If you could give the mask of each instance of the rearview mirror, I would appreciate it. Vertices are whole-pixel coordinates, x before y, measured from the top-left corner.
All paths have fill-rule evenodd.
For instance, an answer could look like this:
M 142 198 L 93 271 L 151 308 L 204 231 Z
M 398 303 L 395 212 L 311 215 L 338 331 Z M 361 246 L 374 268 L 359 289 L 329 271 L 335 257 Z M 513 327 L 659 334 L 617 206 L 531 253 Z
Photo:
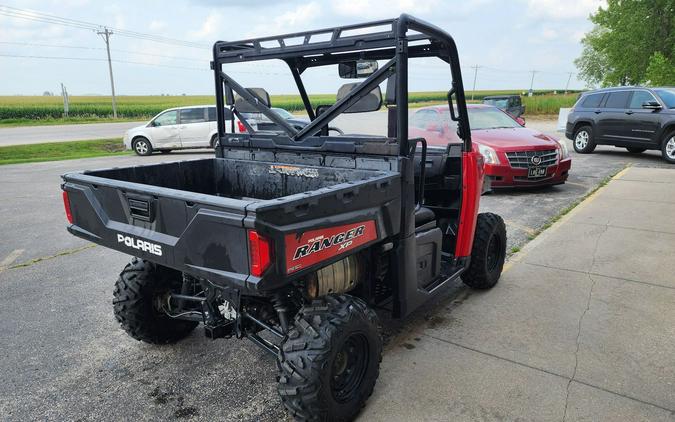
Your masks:
M 646 101 L 642 103 L 642 108 L 646 109 L 650 109 L 654 110 L 663 108 L 659 105 L 661 104 L 656 101 Z
M 355 113 L 376 111 L 379 110 L 382 104 L 382 94 L 379 86 L 376 86 L 373 90 L 361 98 L 342 113 Z M 344 98 L 361 83 L 353 83 L 345 84 L 339 88 L 337 95 L 337 102 Z
M 271 107 L 270 97 L 266 90 L 262 88 L 245 88 L 260 104 L 263 104 L 268 107 Z M 234 99 L 235 108 L 240 112 L 245 113 L 259 113 L 259 110 L 242 97 L 237 94 Z
M 352 61 L 338 64 L 338 71 L 340 78 L 347 79 L 364 78 L 371 75 L 378 70 L 378 62 L 375 60 L 360 60 L 356 61 Z

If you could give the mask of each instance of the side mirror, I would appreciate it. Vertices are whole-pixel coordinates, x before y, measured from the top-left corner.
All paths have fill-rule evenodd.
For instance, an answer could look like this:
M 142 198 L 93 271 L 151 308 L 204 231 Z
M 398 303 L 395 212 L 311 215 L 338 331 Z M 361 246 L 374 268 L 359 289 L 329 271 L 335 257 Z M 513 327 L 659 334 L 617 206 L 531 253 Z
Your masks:
M 524 118 L 520 117 L 518 117 L 515 119 L 518 124 L 524 127 L 526 123 Z
M 345 79 L 365 78 L 371 75 L 378 70 L 378 62 L 375 60 L 359 60 L 357 61 L 352 61 L 338 64 L 338 69 L 339 77 Z
M 376 86 L 373 90 L 366 94 L 344 111 L 344 113 L 355 113 L 376 111 L 380 109 L 382 104 L 382 94 L 379 86 Z M 361 83 L 355 83 L 343 84 L 339 89 L 337 95 L 337 101 L 339 101 L 345 97 Z
M 657 110 L 662 108 L 662 106 L 656 101 L 646 101 L 642 103 L 642 108 L 645 109 Z
M 245 88 L 259 103 L 263 104 L 268 107 L 271 107 L 271 102 L 270 97 L 268 93 L 265 89 L 261 88 Z M 258 113 L 259 111 L 252 105 L 242 97 L 236 94 L 234 100 L 235 107 L 239 112 L 244 113 Z

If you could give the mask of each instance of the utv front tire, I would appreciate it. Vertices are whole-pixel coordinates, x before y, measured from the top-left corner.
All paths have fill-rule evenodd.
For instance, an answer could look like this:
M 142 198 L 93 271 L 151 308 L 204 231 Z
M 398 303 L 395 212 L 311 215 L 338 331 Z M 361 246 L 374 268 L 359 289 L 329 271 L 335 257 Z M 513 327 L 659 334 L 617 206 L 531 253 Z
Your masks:
M 477 216 L 476 227 L 469 268 L 463 273 L 461 277 L 464 283 L 470 287 L 477 289 L 488 289 L 494 286 L 499 280 L 504 264 L 506 252 L 506 229 L 504 221 L 500 216 L 490 213 L 482 213 Z
M 122 271 L 116 283 L 113 295 L 114 314 L 123 329 L 134 339 L 154 344 L 162 344 L 173 343 L 187 336 L 198 324 L 197 322 L 175 319 L 158 310 L 157 299 L 172 290 L 180 289 L 182 278 L 180 272 L 138 258 L 134 258 Z
M 379 373 L 382 350 L 382 340 L 380 336 L 377 316 L 362 300 L 346 295 L 333 295 L 314 301 L 300 310 L 287 337 L 282 344 L 278 359 L 280 371 L 278 390 L 283 404 L 298 421 L 347 421 L 355 418 L 372 392 Z

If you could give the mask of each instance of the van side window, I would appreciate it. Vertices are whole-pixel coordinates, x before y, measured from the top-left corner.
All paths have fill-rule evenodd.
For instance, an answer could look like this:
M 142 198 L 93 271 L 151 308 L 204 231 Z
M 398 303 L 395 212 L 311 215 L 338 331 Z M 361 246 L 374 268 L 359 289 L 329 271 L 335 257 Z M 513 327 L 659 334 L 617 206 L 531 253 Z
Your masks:
M 642 90 L 637 90 L 632 92 L 633 94 L 629 106 L 630 109 L 641 109 L 644 102 L 653 101 L 657 101 L 654 97 L 650 92 Z
M 630 95 L 630 91 L 621 91 L 617 92 L 610 92 L 604 108 L 615 108 L 619 109 L 626 108 L 627 103 Z
M 595 108 L 599 107 L 599 106 L 604 94 L 602 93 L 598 93 L 594 94 L 591 94 L 587 96 L 586 97 L 583 101 L 581 105 L 584 108 Z
M 188 109 L 180 109 L 180 120 L 181 124 L 200 123 L 206 121 L 205 116 L 205 110 L 202 108 L 192 108 Z
M 209 107 L 208 110 L 208 121 L 213 122 L 213 121 L 217 121 L 217 117 L 216 108 L 214 107 Z M 226 108 L 224 108 L 224 119 L 227 120 L 231 120 L 232 118 L 232 113 L 230 109 Z

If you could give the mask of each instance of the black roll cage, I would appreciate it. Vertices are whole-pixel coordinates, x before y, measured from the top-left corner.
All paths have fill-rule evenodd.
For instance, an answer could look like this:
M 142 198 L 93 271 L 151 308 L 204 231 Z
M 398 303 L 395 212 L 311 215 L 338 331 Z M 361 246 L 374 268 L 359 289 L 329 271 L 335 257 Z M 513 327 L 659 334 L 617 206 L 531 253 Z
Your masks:
M 386 79 L 395 76 L 396 128 L 396 137 L 399 156 L 407 157 L 414 145 L 410 145 L 408 137 L 408 58 L 438 57 L 449 64 L 453 84 L 447 95 L 452 119 L 458 122 L 458 135 L 463 141 L 463 151 L 471 151 L 471 138 L 458 54 L 455 42 L 449 34 L 436 26 L 406 14 L 401 14 L 398 18 L 338 27 L 230 42 L 219 41 L 214 44 L 212 68 L 214 70 L 218 121 L 218 134 L 222 144 L 225 137 L 224 109 L 227 104 L 252 134 L 256 132 L 234 106 L 233 91 L 245 99 L 257 110 L 282 128 L 287 139 L 285 143 L 296 148 L 311 144 L 316 146 L 316 138 L 309 142 L 322 128 Z M 261 98 L 244 88 L 222 70 L 222 64 L 258 61 L 271 59 L 284 60 L 289 67 L 311 123 L 300 130 L 294 128 L 270 109 Z M 308 68 L 342 63 L 356 60 L 389 60 L 380 69 L 364 80 L 352 91 L 317 117 L 313 109 L 301 77 L 302 73 Z M 302 43 L 291 45 L 292 39 L 302 38 Z M 452 104 L 453 94 L 457 103 L 457 115 Z M 352 36 L 348 32 L 358 32 Z

